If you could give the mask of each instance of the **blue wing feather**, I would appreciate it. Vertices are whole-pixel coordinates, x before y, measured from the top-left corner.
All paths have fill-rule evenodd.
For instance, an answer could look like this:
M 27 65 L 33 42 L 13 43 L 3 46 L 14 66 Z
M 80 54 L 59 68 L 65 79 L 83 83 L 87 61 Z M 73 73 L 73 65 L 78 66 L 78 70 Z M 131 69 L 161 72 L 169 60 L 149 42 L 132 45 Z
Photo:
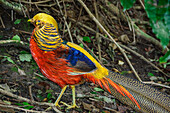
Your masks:
M 68 54 L 69 55 L 65 58 L 69 61 L 67 62 L 70 62 L 71 65 L 74 66 L 76 65 L 78 61 L 83 61 L 91 68 L 95 68 L 96 67 L 94 63 L 86 56 L 81 52 L 80 51 L 75 49 L 76 48 L 72 48 L 70 47 Z

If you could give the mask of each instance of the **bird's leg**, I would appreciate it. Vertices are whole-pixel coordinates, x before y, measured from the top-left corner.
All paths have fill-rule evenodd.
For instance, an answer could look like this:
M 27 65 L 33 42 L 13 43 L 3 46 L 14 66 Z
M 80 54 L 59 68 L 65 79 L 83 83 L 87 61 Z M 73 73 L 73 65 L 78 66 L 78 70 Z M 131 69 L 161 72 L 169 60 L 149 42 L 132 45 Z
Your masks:
M 66 108 L 69 109 L 77 107 L 78 108 L 77 104 L 76 106 L 75 93 L 75 86 L 73 84 L 71 87 L 72 91 L 72 95 L 73 101 L 72 105 L 69 105 L 61 101 L 61 103 L 69 107 Z
M 55 102 L 55 106 L 59 106 L 60 108 L 59 103 L 59 102 L 61 98 L 67 87 L 67 84 L 64 88 L 63 86 L 61 93 L 60 91 L 60 94 Z
M 64 87 L 63 87 L 60 93 L 60 94 L 54 104 L 56 106 L 60 107 L 59 104 L 59 102 L 61 98 L 67 87 L 67 85 Z M 51 109 L 52 109 L 52 107 L 48 107 L 45 111 L 47 111 Z

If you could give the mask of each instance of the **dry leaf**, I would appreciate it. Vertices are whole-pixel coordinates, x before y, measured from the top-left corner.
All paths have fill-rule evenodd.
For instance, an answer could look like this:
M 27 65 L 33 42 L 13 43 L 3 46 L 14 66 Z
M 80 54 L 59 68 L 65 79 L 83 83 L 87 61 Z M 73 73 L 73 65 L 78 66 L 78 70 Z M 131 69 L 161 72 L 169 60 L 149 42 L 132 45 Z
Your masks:
M 124 63 L 123 61 L 119 60 L 118 63 L 121 67 Z

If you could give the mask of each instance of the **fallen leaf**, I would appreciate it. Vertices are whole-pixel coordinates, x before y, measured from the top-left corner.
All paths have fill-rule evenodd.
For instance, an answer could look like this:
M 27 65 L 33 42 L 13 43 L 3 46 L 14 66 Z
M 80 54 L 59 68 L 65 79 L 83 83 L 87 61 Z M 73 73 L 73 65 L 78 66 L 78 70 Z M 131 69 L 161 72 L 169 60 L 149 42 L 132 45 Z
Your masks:
M 1 88 L 7 91 L 10 91 L 10 88 L 7 84 L 7 83 L 3 84 L 0 84 L 0 88 Z
M 123 61 L 119 60 L 118 63 L 121 67 L 124 63 Z
M 128 44 L 130 41 L 127 35 L 122 35 L 119 37 L 117 38 L 124 43 Z
M 92 109 L 95 107 L 91 104 L 88 104 L 83 102 L 83 108 L 87 110 L 92 111 Z
M 26 75 L 26 74 L 23 69 L 22 71 L 19 67 L 18 69 L 18 73 L 21 75 Z

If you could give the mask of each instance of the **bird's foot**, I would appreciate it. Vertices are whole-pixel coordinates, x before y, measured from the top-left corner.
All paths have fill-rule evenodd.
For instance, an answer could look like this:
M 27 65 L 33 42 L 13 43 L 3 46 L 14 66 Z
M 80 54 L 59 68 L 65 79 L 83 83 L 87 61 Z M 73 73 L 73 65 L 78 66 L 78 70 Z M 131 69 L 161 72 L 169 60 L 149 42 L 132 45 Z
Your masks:
M 60 108 L 60 105 L 58 103 L 54 103 L 55 106 Z M 52 107 L 48 107 L 45 111 L 48 111 L 52 109 Z
M 60 105 L 57 103 L 55 103 L 55 106 L 60 108 Z
M 59 102 L 63 104 L 68 107 L 66 109 L 79 108 L 76 104 L 70 105 L 67 104 L 67 103 L 61 101 Z

